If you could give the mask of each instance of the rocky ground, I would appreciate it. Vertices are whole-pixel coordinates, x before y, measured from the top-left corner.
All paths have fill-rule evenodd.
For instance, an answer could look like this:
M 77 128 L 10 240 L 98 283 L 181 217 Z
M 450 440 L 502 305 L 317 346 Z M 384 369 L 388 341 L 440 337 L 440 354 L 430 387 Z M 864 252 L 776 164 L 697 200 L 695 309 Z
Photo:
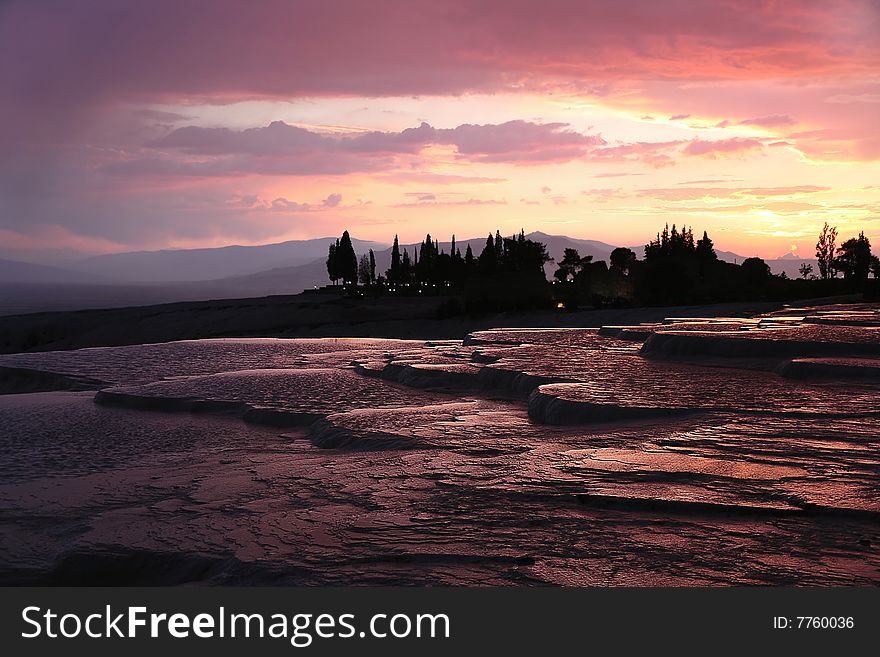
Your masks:
M 593 329 L 502 329 L 474 332 L 464 341 L 348 339 L 223 339 L 0 356 L 0 377 L 8 394 L 0 396 L 0 578 L 6 583 L 200 583 L 562 585 L 723 585 L 736 584 L 875 585 L 880 582 L 880 423 L 878 365 L 880 314 L 875 306 L 853 305 L 800 310 L 784 309 L 753 317 L 681 318 Z

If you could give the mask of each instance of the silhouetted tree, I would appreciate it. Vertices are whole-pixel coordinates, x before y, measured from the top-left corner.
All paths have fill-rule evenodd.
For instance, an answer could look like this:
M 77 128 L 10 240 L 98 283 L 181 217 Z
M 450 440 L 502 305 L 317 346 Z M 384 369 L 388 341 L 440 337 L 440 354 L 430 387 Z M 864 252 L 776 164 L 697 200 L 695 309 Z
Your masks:
M 612 251 L 609 258 L 611 270 L 623 276 L 627 276 L 637 260 L 636 254 L 630 249 L 623 247 L 618 247 Z
M 669 258 L 659 258 L 651 261 L 640 273 L 635 292 L 637 298 L 644 303 L 665 305 L 685 303 L 692 297 L 693 279 L 687 265 L 677 259 Z
M 328 276 L 335 286 L 340 277 L 339 273 L 338 256 L 337 254 L 338 250 L 339 241 L 337 238 L 336 243 L 330 243 L 329 248 L 328 256 L 326 264 Z
M 656 239 L 648 243 L 644 249 L 646 262 L 662 258 L 687 259 L 696 255 L 696 248 L 693 238 L 692 230 L 684 226 L 680 233 L 674 223 L 670 231 L 668 223 L 662 232 L 657 234 Z
M 391 263 L 390 267 L 386 273 L 389 283 L 397 283 L 401 282 L 401 256 L 397 234 L 395 235 L 391 253 Z
M 713 241 L 708 236 L 706 231 L 704 231 L 702 238 L 696 242 L 696 255 L 699 260 L 704 261 L 708 261 L 717 260 L 717 255 L 714 249 Z
M 834 262 L 837 231 L 837 227 L 831 227 L 826 221 L 819 236 L 816 246 L 816 254 L 820 275 L 823 280 L 834 276 L 834 271 L 833 266 Z
M 837 250 L 833 265 L 836 270 L 842 272 L 845 280 L 851 281 L 860 284 L 867 280 L 872 258 L 870 243 L 863 231 L 857 238 L 851 238 L 842 243 Z
M 368 285 L 371 281 L 370 261 L 368 255 L 362 255 L 359 261 L 358 260 L 357 276 L 359 282 L 364 285 Z
M 502 246 L 499 264 L 499 270 L 507 272 L 524 272 L 532 274 L 539 274 L 545 281 L 544 264 L 552 260 L 546 252 L 546 246 L 542 243 L 526 239 L 523 230 L 519 235 L 511 238 L 502 238 Z M 498 238 L 496 235 L 495 244 L 497 249 Z
M 345 284 L 375 285 L 371 293 L 379 296 L 386 284 L 403 286 L 395 290 L 401 294 L 445 294 L 455 298 L 443 312 L 450 316 L 462 310 L 480 312 L 547 307 L 551 301 L 562 302 L 567 310 L 586 304 L 597 306 L 635 301 L 652 304 L 708 303 L 756 298 L 780 299 L 822 295 L 860 288 L 867 298 L 878 296 L 880 285 L 867 279 L 870 274 L 880 279 L 880 260 L 871 253 L 869 239 L 862 233 L 837 247 L 830 269 L 843 272 L 845 281 L 809 282 L 788 280 L 785 276 L 773 274 L 761 258 L 748 258 L 740 265 L 719 260 L 707 232 L 695 242 L 691 227 L 666 226 L 645 247 L 645 261 L 639 261 L 632 249 L 615 248 L 609 256 L 610 267 L 604 262 L 593 262 L 591 257 L 581 257 L 576 249 L 566 249 L 554 275 L 560 284 L 548 287 L 544 267 L 551 260 L 543 243 L 526 238 L 524 230 L 510 237 L 490 232 L 478 259 L 469 243 L 463 257 L 454 234 L 448 251 L 440 248 L 439 241 L 428 234 L 412 253 L 400 247 L 397 235 L 391 250 L 392 267 L 387 278 L 376 274 L 376 258 L 373 249 L 358 259 L 348 232 L 328 246 L 327 271 L 335 285 L 340 279 Z M 827 249 L 836 242 L 836 230 L 825 224 L 816 250 Z M 812 279 L 813 265 L 804 262 L 799 269 L 803 279 Z
M 565 248 L 562 260 L 558 261 L 558 267 L 553 277 L 562 282 L 566 282 L 573 279 L 580 272 L 584 265 L 592 261 L 592 256 L 581 257 L 576 249 L 570 248 Z
M 486 244 L 479 257 L 479 268 L 484 273 L 493 273 L 496 269 L 498 258 L 498 253 L 496 249 L 495 239 L 493 237 L 490 233 L 487 239 Z
M 870 270 L 875 280 L 876 279 L 880 279 L 880 259 L 877 255 L 872 255 L 871 258 Z
M 404 249 L 403 256 L 401 262 L 398 283 L 411 283 L 412 271 L 413 266 L 407 249 Z
M 751 257 L 744 260 L 741 266 L 741 270 L 744 278 L 744 283 L 751 288 L 759 288 L 765 285 L 771 276 L 771 270 L 764 260 L 758 257 Z
M 548 307 L 552 301 L 543 265 L 551 260 L 547 253 L 545 244 L 527 239 L 522 229 L 519 234 L 506 238 L 501 236 L 500 230 L 489 234 L 479 258 L 475 260 L 471 249 L 467 247 L 464 261 L 462 285 L 466 308 L 471 312 L 483 312 L 503 310 Z
M 358 260 L 353 248 L 349 233 L 346 229 L 343 233 L 337 248 L 337 253 L 339 266 L 338 272 L 344 283 L 357 283 L 358 265 Z
M 680 303 L 692 301 L 707 302 L 739 298 L 742 293 L 738 266 L 718 260 L 713 243 L 705 230 L 701 239 L 695 241 L 692 228 L 685 226 L 680 231 L 675 224 L 670 229 L 667 224 L 661 233 L 657 233 L 656 238 L 645 245 L 645 262 L 639 264 L 634 278 L 634 296 L 645 303 Z
M 441 281 L 438 280 L 437 263 L 440 255 L 439 248 L 439 243 L 428 234 L 419 247 L 417 266 L 414 262 L 416 278 L 419 283 L 429 283 L 436 284 Z

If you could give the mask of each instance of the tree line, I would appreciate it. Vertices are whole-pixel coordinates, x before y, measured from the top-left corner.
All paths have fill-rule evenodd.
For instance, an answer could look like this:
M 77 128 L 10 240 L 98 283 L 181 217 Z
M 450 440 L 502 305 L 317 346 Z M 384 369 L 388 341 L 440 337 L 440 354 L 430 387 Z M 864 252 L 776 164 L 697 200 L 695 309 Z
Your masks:
M 836 240 L 838 232 L 836 227 L 832 227 L 826 222 L 820 232 L 816 246 L 816 255 L 821 279 L 836 278 L 838 273 L 842 274 L 843 278 L 855 282 L 866 281 L 870 272 L 876 280 L 880 277 L 880 258 L 872 254 L 870 242 L 862 230 L 857 237 L 844 241 L 840 246 L 836 248 Z M 812 268 L 808 263 L 800 269 L 801 276 L 808 279 L 812 276 Z
M 869 273 L 880 279 L 880 264 L 863 232 L 837 246 L 837 229 L 824 225 L 816 245 L 819 276 L 812 275 L 812 266 L 806 262 L 797 281 L 774 275 L 762 258 L 748 258 L 739 264 L 721 261 L 706 230 L 696 239 L 692 227 L 678 227 L 668 225 L 645 245 L 642 260 L 629 248 L 616 248 L 611 252 L 608 263 L 581 256 L 576 249 L 566 248 L 549 282 L 545 275 L 545 264 L 553 262 L 544 243 L 526 238 L 524 231 L 510 237 L 490 233 L 478 256 L 468 243 L 463 254 L 453 235 L 448 253 L 430 233 L 410 254 L 408 247 L 401 249 L 397 235 L 391 249 L 389 269 L 377 274 L 374 250 L 357 258 L 348 231 L 328 247 L 327 270 L 330 280 L 348 290 L 368 290 L 373 294 L 442 294 L 458 296 L 448 309 L 451 315 L 461 309 L 481 311 L 555 306 L 570 309 L 587 306 L 634 304 L 667 305 L 773 298 L 802 298 L 866 289 Z
M 328 275 L 334 285 L 340 282 L 344 285 L 375 285 L 392 287 L 429 284 L 456 285 L 476 276 L 489 276 L 501 272 L 529 272 L 543 275 L 543 265 L 551 260 L 544 244 L 526 238 L 524 232 L 512 237 L 502 237 L 499 231 L 488 236 L 484 248 L 476 258 L 469 243 L 463 255 L 453 234 L 449 254 L 429 233 L 411 255 L 406 247 L 401 253 L 398 236 L 395 236 L 391 252 L 391 263 L 384 275 L 376 275 L 375 255 L 372 249 L 358 260 L 347 229 L 340 238 L 330 245 L 326 263 Z

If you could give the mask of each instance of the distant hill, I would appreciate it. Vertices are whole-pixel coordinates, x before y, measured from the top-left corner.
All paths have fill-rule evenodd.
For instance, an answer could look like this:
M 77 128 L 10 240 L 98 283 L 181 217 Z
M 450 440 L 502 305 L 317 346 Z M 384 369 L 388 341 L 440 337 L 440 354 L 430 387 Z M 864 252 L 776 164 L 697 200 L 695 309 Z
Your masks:
M 204 281 L 251 274 L 279 267 L 302 265 L 326 256 L 329 244 L 337 238 L 326 237 L 308 240 L 296 240 L 256 246 L 233 246 L 210 248 L 128 252 L 95 256 L 71 265 L 72 269 L 121 282 L 139 282 L 154 283 Z M 387 245 L 353 239 L 354 248 L 360 252 L 370 248 L 384 249 Z
M 218 298 L 240 296 L 258 296 L 288 294 L 298 294 L 306 289 L 329 285 L 325 256 L 300 265 L 273 268 L 268 270 L 246 275 L 229 277 L 207 281 L 188 283 L 190 290 L 203 290 L 206 298 Z
M 581 256 L 592 255 L 594 260 L 608 260 L 611 252 L 616 247 L 599 241 L 578 239 L 565 236 L 556 236 L 536 231 L 526 234 L 526 238 L 544 243 L 547 247 L 548 254 L 555 260 L 560 260 L 566 248 L 576 248 Z M 487 237 L 464 239 L 456 242 L 456 247 L 464 254 L 469 244 L 475 256 L 479 256 L 485 245 Z M 390 247 L 382 251 L 376 251 L 377 273 L 383 273 L 390 267 L 391 251 Z M 419 249 L 419 244 L 400 244 L 401 254 L 405 248 L 411 255 Z M 441 250 L 450 251 L 452 242 L 446 241 L 439 241 Z M 547 276 L 551 277 L 557 266 L 553 263 L 549 263 L 546 267 Z
M 305 289 L 327 285 L 326 260 L 328 246 L 336 237 L 256 246 L 234 246 L 211 249 L 189 249 L 124 253 L 93 257 L 65 268 L 0 259 L 0 314 L 124 306 L 175 301 L 251 297 L 298 293 Z M 608 261 L 615 246 L 602 242 L 532 231 L 527 238 L 545 243 L 549 254 L 556 260 L 561 259 L 566 248 L 576 248 L 581 256 L 592 255 L 594 261 Z M 766 260 L 772 271 L 797 279 L 802 262 L 812 263 L 814 275 L 819 272 L 815 259 L 801 259 L 788 254 L 782 258 Z M 374 248 L 378 275 L 390 268 L 391 248 L 381 243 L 352 239 L 358 257 Z M 477 257 L 485 246 L 485 236 L 457 241 L 463 254 L 469 244 Z M 724 261 L 741 263 L 749 256 L 718 250 L 717 255 Z M 402 244 L 401 251 L 417 252 L 418 244 Z M 544 269 L 549 280 L 557 265 L 550 262 Z M 643 245 L 629 247 L 642 259 Z M 450 242 L 440 242 L 440 247 L 449 253 Z
M 187 287 L 189 299 L 199 292 L 206 298 L 221 298 L 225 296 L 255 296 L 298 293 L 305 289 L 327 285 L 326 259 L 327 247 L 334 238 L 266 245 L 261 247 L 228 247 L 221 249 L 208 249 L 156 252 L 152 254 L 178 254 L 181 258 L 202 257 L 205 251 L 213 254 L 207 258 L 223 256 L 212 265 L 217 267 L 234 262 L 234 257 L 228 259 L 227 254 L 237 255 L 239 249 L 246 249 L 247 258 L 261 258 L 265 253 L 269 260 L 245 263 L 254 271 L 216 276 L 209 279 L 184 280 L 169 273 L 166 281 Z M 586 240 L 532 231 L 526 237 L 546 244 L 548 252 L 555 260 L 561 259 L 566 248 L 576 248 L 581 256 L 592 255 L 594 261 L 608 261 L 615 246 L 597 240 Z M 374 249 L 377 274 L 383 274 L 390 267 L 391 247 L 367 241 L 352 239 L 358 257 Z M 789 276 L 796 277 L 801 260 L 767 260 L 774 272 L 785 270 Z M 463 253 L 469 244 L 477 257 L 485 245 L 486 237 L 458 240 L 456 245 Z M 741 263 L 747 256 L 718 250 L 719 259 Z M 406 249 L 411 255 L 419 249 L 419 243 L 400 244 L 401 253 Z M 549 279 L 555 270 L 555 263 L 547 263 L 546 272 Z M 452 244 L 448 241 L 441 241 L 439 247 L 449 253 Z M 643 257 L 643 247 L 631 247 L 639 257 Z M 312 253 L 311 257 L 291 255 L 294 253 Z M 274 257 L 280 266 L 270 266 Z M 202 272 L 212 271 L 206 266 Z M 119 254 L 127 256 L 139 254 Z M 221 251 L 225 253 L 212 255 Z
M 49 284 L 61 283 L 70 284 L 93 284 L 108 283 L 107 279 L 99 275 L 82 272 L 77 272 L 58 267 L 4 259 L 0 259 L 0 283 Z
M 815 258 L 809 259 L 796 258 L 786 258 L 765 261 L 770 267 L 772 272 L 776 274 L 780 274 L 784 272 L 789 278 L 798 278 L 801 276 L 799 271 L 801 264 L 806 263 L 812 265 L 812 274 L 818 276 L 819 273 L 817 260 Z
M 779 258 L 773 259 L 765 259 L 766 264 L 768 265 L 773 273 L 778 275 L 784 273 L 790 278 L 799 278 L 800 274 L 799 269 L 804 262 L 813 266 L 813 274 L 818 275 L 818 267 L 816 258 L 800 258 L 793 254 L 789 253 Z M 750 256 L 745 256 L 730 252 L 715 250 L 720 260 L 733 263 L 740 264 Z
M 576 248 L 582 257 L 592 255 L 594 261 L 603 260 L 607 261 L 612 251 L 618 247 L 600 241 L 572 238 L 567 236 L 551 235 L 538 231 L 526 234 L 527 238 L 545 243 L 549 254 L 556 259 L 561 259 L 565 248 Z M 642 246 L 636 252 L 640 256 Z
M 201 281 L 187 287 L 201 289 L 215 299 L 226 294 L 236 296 L 298 293 L 305 289 L 324 286 L 329 283 L 326 270 L 326 252 L 331 238 L 320 240 L 321 248 L 319 256 L 307 262 L 278 267 L 266 268 L 262 271 Z M 553 236 L 538 232 L 527 234 L 527 238 L 546 243 L 549 254 L 556 259 L 561 259 L 565 248 L 576 248 L 582 256 L 591 255 L 597 260 L 607 260 L 614 246 L 591 240 L 582 240 L 561 236 Z M 374 248 L 377 274 L 383 274 L 390 266 L 392 248 L 360 240 L 352 240 L 358 258 Z M 485 247 L 486 237 L 457 240 L 456 247 L 464 253 L 469 244 L 477 257 Z M 418 251 L 419 244 L 400 244 L 401 253 L 405 250 L 412 254 Z M 451 248 L 451 241 L 440 241 L 440 248 L 448 253 Z M 556 266 L 551 262 L 546 269 L 549 278 Z

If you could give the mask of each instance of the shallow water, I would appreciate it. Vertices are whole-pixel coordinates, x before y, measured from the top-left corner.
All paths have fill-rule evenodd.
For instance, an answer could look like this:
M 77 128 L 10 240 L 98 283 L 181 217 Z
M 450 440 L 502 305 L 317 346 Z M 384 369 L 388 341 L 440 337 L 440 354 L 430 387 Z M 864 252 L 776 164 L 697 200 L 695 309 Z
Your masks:
M 257 583 L 682 585 L 687 584 L 880 584 L 880 425 L 877 382 L 833 379 L 836 365 L 851 365 L 852 358 L 824 358 L 820 380 L 789 380 L 764 367 L 732 362 L 725 367 L 640 356 L 641 340 L 619 337 L 614 330 L 523 330 L 481 331 L 462 343 L 385 340 L 214 340 L 2 356 L 0 366 L 27 368 L 100 380 L 93 392 L 49 392 L 0 396 L 0 524 L 0 575 L 5 582 Z M 809 343 L 832 322 L 857 322 L 856 346 L 876 314 L 862 308 L 837 308 L 812 316 L 787 313 L 743 322 L 743 335 L 770 324 L 810 325 Z M 738 321 L 673 320 L 637 331 L 686 330 L 712 337 Z M 837 330 L 831 343 L 848 345 Z

